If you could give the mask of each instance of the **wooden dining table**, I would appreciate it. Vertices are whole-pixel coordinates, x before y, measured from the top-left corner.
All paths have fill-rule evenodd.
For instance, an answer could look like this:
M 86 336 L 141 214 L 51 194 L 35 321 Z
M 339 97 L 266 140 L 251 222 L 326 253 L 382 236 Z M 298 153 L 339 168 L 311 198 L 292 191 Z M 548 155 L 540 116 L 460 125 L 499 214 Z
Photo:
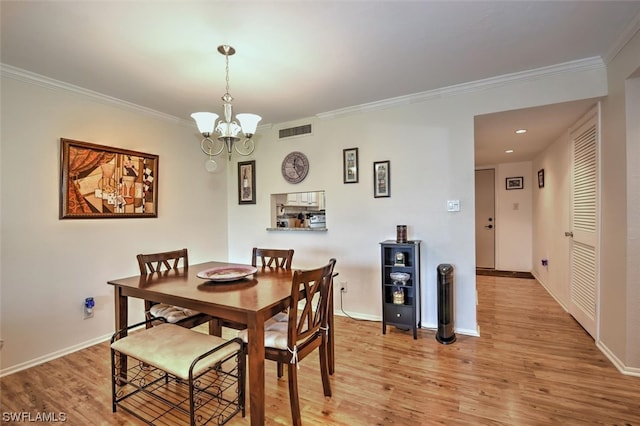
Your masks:
M 289 307 L 293 271 L 284 269 L 258 268 L 257 272 L 240 280 L 227 282 L 214 282 L 198 277 L 198 273 L 215 267 L 229 267 L 239 265 L 225 262 L 208 262 L 177 269 L 107 281 L 114 286 L 115 306 L 115 330 L 125 329 L 128 324 L 128 298 L 131 297 L 179 306 L 201 312 L 220 319 L 228 320 L 246 325 L 248 333 L 248 359 L 250 418 L 252 425 L 263 425 L 265 420 L 265 359 L 264 330 L 265 320 Z M 333 335 L 333 304 L 330 297 L 329 331 L 329 355 L 330 373 L 334 372 Z M 126 359 L 121 359 L 121 370 L 126 372 Z

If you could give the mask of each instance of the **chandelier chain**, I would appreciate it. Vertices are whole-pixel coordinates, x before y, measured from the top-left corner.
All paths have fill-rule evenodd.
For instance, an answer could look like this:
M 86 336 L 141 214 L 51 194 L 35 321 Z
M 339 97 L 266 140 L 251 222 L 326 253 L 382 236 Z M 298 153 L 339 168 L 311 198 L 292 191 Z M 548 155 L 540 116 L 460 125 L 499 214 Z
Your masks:
M 230 96 L 229 93 L 229 57 L 228 53 L 225 54 L 226 64 L 226 94 Z

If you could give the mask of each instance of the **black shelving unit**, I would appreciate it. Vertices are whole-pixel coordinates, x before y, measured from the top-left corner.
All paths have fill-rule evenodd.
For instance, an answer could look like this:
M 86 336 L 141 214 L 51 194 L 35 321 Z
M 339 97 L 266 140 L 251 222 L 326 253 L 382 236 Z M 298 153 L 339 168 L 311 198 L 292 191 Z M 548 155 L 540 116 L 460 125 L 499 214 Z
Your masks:
M 387 325 L 393 325 L 400 329 L 413 331 L 413 338 L 417 340 L 417 330 L 420 326 L 421 320 L 420 297 L 421 284 L 420 273 L 420 240 L 415 240 L 399 243 L 393 240 L 387 240 L 380 243 L 381 247 L 382 306 L 383 312 L 382 330 L 385 335 Z M 400 286 L 394 283 L 390 275 L 394 272 L 403 272 L 409 274 L 410 278 L 405 284 Z M 397 289 L 403 292 L 402 304 L 396 299 L 394 304 L 394 293 Z M 404 262 L 399 262 L 398 256 Z

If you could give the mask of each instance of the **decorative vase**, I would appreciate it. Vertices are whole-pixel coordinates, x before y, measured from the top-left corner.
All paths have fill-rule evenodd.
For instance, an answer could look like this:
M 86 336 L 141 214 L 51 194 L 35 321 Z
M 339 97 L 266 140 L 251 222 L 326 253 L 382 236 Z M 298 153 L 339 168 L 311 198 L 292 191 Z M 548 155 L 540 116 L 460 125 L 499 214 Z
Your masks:
M 397 235 L 396 242 L 399 243 L 406 243 L 407 241 L 407 226 L 405 225 L 397 225 Z
M 410 278 L 410 274 L 403 272 L 391 272 L 390 277 L 396 286 L 393 290 L 393 304 L 405 304 L 405 299 L 404 288 L 401 286 L 405 286 L 407 282 Z
M 404 304 L 404 292 L 402 288 L 398 287 L 393 291 L 393 303 L 396 304 Z

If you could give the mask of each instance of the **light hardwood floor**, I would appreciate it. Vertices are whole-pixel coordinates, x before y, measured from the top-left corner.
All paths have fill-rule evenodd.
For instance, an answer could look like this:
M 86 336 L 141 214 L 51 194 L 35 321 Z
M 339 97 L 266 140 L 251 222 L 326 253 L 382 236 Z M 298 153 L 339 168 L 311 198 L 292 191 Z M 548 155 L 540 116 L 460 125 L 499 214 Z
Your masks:
M 434 330 L 421 329 L 415 342 L 408 333 L 391 328 L 382 336 L 380 323 L 336 317 L 336 372 L 332 379 L 333 398 L 324 399 L 315 355 L 303 360 L 299 376 L 303 420 L 309 425 L 575 425 L 596 424 L 619 425 L 640 425 L 640 378 L 621 375 L 595 346 L 594 342 L 570 316 L 564 312 L 535 280 L 478 276 L 478 320 L 481 327 L 481 338 L 458 335 L 457 343 L 447 346 L 436 343 Z M 108 343 L 103 343 L 33 368 L 0 379 L 2 412 L 65 412 L 69 425 L 139 425 L 127 412 L 111 413 Z M 288 425 L 290 421 L 286 376 L 278 382 L 274 363 L 267 362 L 267 425 Z M 231 425 L 249 425 L 249 416 L 233 418 Z

